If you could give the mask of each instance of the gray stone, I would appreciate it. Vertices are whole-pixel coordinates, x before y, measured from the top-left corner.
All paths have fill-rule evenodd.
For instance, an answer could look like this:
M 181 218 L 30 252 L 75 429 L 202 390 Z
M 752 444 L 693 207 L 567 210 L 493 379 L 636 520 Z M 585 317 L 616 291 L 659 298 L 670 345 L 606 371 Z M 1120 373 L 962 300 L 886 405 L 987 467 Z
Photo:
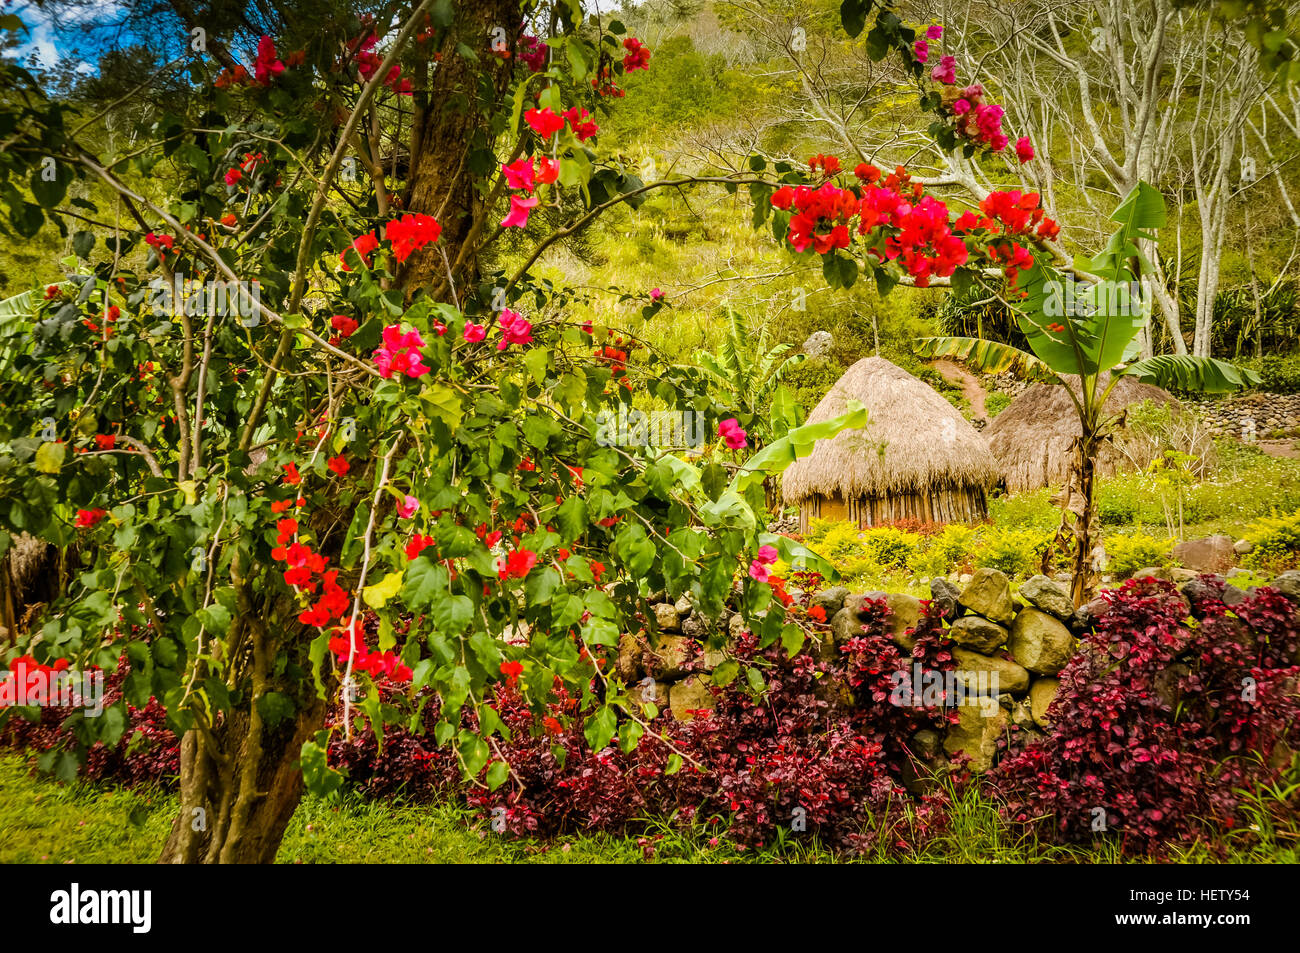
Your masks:
M 932 596 L 932 604 L 941 610 L 942 618 L 951 619 L 955 617 L 958 611 L 957 601 L 961 591 L 944 577 L 935 577 L 930 582 L 930 588 Z
M 646 676 L 634 685 L 630 686 L 629 693 L 634 700 L 642 704 L 653 704 L 661 710 L 668 707 L 670 699 L 670 687 L 668 683 Z
M 739 638 L 742 633 L 746 631 L 746 623 L 741 613 L 737 612 L 730 617 L 728 624 L 728 631 L 730 638 L 734 640 Z
M 1169 569 L 1160 567 L 1145 567 L 1137 570 L 1131 574 L 1130 578 L 1141 580 L 1149 577 L 1163 581 L 1173 581 L 1173 575 Z
M 675 603 L 673 607 L 682 618 L 689 616 L 693 612 L 694 608 L 687 594 L 683 594 Z
M 940 747 L 940 740 L 938 734 L 930 729 L 922 729 L 915 734 L 912 739 L 913 745 L 913 753 L 924 760 L 931 760 L 938 754 Z
M 693 711 L 716 708 L 717 701 L 711 689 L 711 682 L 705 677 L 693 675 L 672 685 L 669 692 L 669 705 L 672 716 L 679 721 L 691 721 L 694 717 Z
M 1069 595 L 1049 578 L 1043 575 L 1034 575 L 1019 586 L 1019 596 L 1029 604 L 1062 620 L 1067 620 L 1073 615 L 1075 607 Z
M 1008 629 L 978 615 L 968 615 L 954 621 L 949 631 L 950 636 L 956 644 L 986 654 L 1004 644 L 1008 636 Z
M 1233 551 L 1239 555 L 1244 555 L 1252 552 L 1254 548 L 1254 544 L 1248 540 L 1244 539 L 1239 539 L 1233 544 Z
M 862 624 L 856 611 L 850 608 L 844 608 L 835 613 L 830 622 L 832 637 L 836 645 L 840 645 L 862 633 Z
M 1073 653 L 1075 641 L 1068 628 L 1052 615 L 1035 608 L 1025 608 L 1017 616 L 1011 628 L 1007 644 L 1008 649 L 1016 662 L 1034 674 L 1043 675 L 1055 675 L 1063 669 Z
M 681 618 L 675 607 L 667 603 L 659 603 L 652 606 L 656 618 L 657 626 L 661 632 L 681 632 Z
M 649 649 L 654 660 L 653 665 L 654 674 L 660 678 L 670 680 L 685 674 L 687 662 L 693 658 L 695 644 L 692 640 L 679 635 L 660 634 L 657 645 Z
M 968 693 L 986 692 L 999 695 L 1005 692 L 1014 695 L 1024 694 L 1029 685 L 1029 672 L 1015 662 L 974 652 L 955 646 L 951 652 L 956 662 L 956 677 Z M 979 683 L 978 674 L 988 672 L 990 677 L 986 688 Z
M 1015 611 L 1011 596 L 1009 578 L 1003 573 L 995 569 L 982 568 L 977 570 L 963 590 L 959 598 L 959 603 L 972 612 L 1001 625 L 1009 625 L 1014 619 Z
M 1186 568 L 1202 572 L 1210 572 L 1217 573 L 1225 571 L 1235 563 L 1235 543 L 1232 537 L 1224 535 L 1215 535 L 1179 543 L 1172 549 L 1172 558 Z
M 1047 710 L 1057 693 L 1060 684 L 1059 679 L 1051 677 L 1036 678 L 1030 687 L 1028 696 L 1033 722 L 1044 728 L 1050 727 L 1050 721 L 1046 714 Z
M 1226 577 L 1228 579 L 1251 576 L 1252 574 L 1249 570 L 1238 567 L 1227 570 Z
M 823 357 L 830 353 L 834 343 L 833 335 L 829 331 L 819 330 L 813 332 L 803 343 L 803 352 L 812 358 Z
M 961 705 L 956 708 L 959 719 L 957 724 L 949 726 L 944 742 L 944 749 L 951 756 L 963 751 L 970 759 L 969 768 L 976 772 L 984 772 L 992 768 L 998 752 L 998 743 L 1007 725 L 1007 711 L 996 705 L 991 713 L 981 705 Z
M 846 586 L 836 586 L 818 592 L 811 598 L 811 605 L 820 607 L 825 611 L 828 619 L 844 605 L 845 597 L 850 593 Z
M 888 623 L 892 640 L 909 653 L 915 643 L 915 636 L 908 632 L 918 624 L 921 609 L 920 602 L 917 598 L 902 593 L 891 593 L 886 595 L 886 602 L 890 612 Z
M 1290 570 L 1277 575 L 1269 584 L 1273 588 L 1296 604 L 1300 605 L 1300 570 Z
M 702 640 L 707 637 L 710 627 L 706 618 L 700 613 L 694 613 L 684 619 L 682 623 L 682 633 L 688 637 L 697 640 Z
M 1023 729 L 1032 728 L 1036 724 L 1032 712 L 1032 704 L 1030 699 L 1024 699 L 1014 703 L 1010 709 L 1008 716 L 1010 724 Z
M 1109 611 L 1111 605 L 1104 599 L 1098 596 L 1075 611 L 1074 624 L 1076 631 L 1081 631 L 1095 625 L 1097 621 Z
M 638 680 L 642 673 L 642 649 L 640 641 L 636 635 L 624 632 L 620 636 L 618 652 L 615 663 L 615 672 L 626 683 L 630 684 Z

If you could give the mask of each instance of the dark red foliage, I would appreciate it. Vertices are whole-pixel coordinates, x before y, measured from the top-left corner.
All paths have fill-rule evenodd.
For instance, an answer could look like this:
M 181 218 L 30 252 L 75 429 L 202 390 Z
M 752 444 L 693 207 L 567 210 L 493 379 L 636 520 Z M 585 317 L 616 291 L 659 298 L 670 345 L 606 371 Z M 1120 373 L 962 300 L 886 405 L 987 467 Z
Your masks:
M 1044 832 L 1063 841 L 1083 841 L 1099 836 L 1122 836 L 1126 850 L 1158 852 L 1164 844 L 1240 825 L 1239 792 L 1276 779 L 1300 744 L 1296 608 L 1273 590 L 1263 589 L 1228 609 L 1221 600 L 1223 587 L 1206 578 L 1192 611 L 1171 584 L 1147 580 L 1103 595 L 1111 606 L 1062 673 L 1059 692 L 1049 711 L 1054 727 L 1049 737 L 999 765 L 995 777 L 1006 801 L 1006 814 L 1021 823 L 1038 817 Z M 1106 833 L 1093 829 L 1104 810 Z
M 82 774 L 89 779 L 132 785 L 144 783 L 173 784 L 179 772 L 179 744 L 175 735 L 167 725 L 164 707 L 152 698 L 142 710 L 128 705 L 127 725 L 119 742 L 111 748 L 99 741 L 90 748 Z M 73 712 L 60 708 L 42 708 L 36 721 L 29 721 L 13 712 L 0 729 L 0 746 L 38 754 L 68 747 L 71 732 L 63 726 Z M 104 709 L 121 699 L 123 682 L 128 672 L 128 664 L 123 658 L 117 671 L 105 674 Z

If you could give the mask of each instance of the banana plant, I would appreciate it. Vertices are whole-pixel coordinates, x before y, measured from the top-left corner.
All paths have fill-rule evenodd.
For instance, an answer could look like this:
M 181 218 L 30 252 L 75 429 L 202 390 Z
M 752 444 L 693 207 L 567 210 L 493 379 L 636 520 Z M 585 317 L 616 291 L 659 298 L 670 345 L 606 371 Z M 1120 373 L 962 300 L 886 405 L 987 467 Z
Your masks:
M 1163 197 L 1151 186 L 1141 181 L 1112 213 L 1111 220 L 1119 225 L 1097 256 L 1075 258 L 1074 271 L 1084 280 L 1078 281 L 1039 260 L 1020 274 L 1012 304 L 1030 351 L 974 337 L 937 337 L 920 339 L 918 351 L 922 356 L 958 358 L 991 373 L 1007 371 L 1066 387 L 1079 419 L 1079 434 L 1072 448 L 1072 466 L 1060 498 L 1062 521 L 1056 541 L 1073 552 L 1072 596 L 1077 607 L 1089 598 L 1096 580 L 1095 535 L 1095 480 L 1099 451 L 1123 424 L 1125 415 L 1105 412 L 1106 399 L 1121 378 L 1127 377 L 1166 388 L 1208 393 L 1229 391 L 1260 382 L 1257 374 L 1219 360 L 1182 355 L 1161 355 L 1137 361 L 1140 333 L 1151 317 L 1151 302 L 1141 282 L 1144 267 L 1150 266 L 1140 250 L 1139 241 L 1155 242 L 1167 219 Z

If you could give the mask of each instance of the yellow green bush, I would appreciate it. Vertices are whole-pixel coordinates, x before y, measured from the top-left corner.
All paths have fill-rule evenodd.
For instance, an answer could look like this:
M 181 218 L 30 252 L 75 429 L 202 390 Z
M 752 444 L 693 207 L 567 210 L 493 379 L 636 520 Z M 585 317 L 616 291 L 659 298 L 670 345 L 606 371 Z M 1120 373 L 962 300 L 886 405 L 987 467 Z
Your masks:
M 1242 564 L 1249 568 L 1259 568 L 1274 572 L 1295 567 L 1300 561 L 1300 509 L 1290 514 L 1262 517 L 1254 521 L 1244 534 L 1244 538 L 1253 544 L 1253 550 L 1242 559 Z
M 1119 576 L 1128 575 L 1138 569 L 1165 565 L 1169 560 L 1173 544 L 1173 539 L 1162 539 L 1142 533 L 1135 533 L 1131 535 L 1117 535 L 1105 537 L 1104 544 L 1108 558 L 1107 569 L 1111 574 Z

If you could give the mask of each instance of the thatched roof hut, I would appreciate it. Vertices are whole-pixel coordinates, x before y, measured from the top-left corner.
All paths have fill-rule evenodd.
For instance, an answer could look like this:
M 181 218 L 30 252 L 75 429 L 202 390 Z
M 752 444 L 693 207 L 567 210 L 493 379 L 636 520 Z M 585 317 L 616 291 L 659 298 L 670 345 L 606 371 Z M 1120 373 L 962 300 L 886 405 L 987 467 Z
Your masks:
M 858 399 L 870 412 L 867 428 L 842 432 L 830 440 L 819 441 L 811 454 L 788 467 L 782 481 L 784 501 L 800 505 L 800 531 L 807 532 L 811 518 L 856 520 L 863 527 L 907 518 L 930 522 L 971 521 L 986 516 L 986 490 L 997 481 L 999 470 L 983 439 L 945 398 L 920 380 L 886 360 L 876 357 L 859 360 L 842 376 L 808 417 L 811 424 L 843 414 L 847 400 Z
M 1062 385 L 1038 383 L 1027 388 L 990 422 L 983 432 L 989 448 L 997 460 L 1008 492 L 1015 493 L 1064 483 L 1071 463 L 1071 446 L 1080 433 L 1077 411 Z M 1122 377 L 1109 396 L 1103 411 L 1114 415 L 1133 404 L 1149 400 L 1159 404 L 1179 404 L 1164 389 Z M 1099 460 L 1099 475 L 1109 475 L 1134 466 L 1121 451 L 1108 443 L 1103 445 Z M 1078 395 L 1078 378 L 1071 378 L 1071 385 Z M 1103 375 L 1101 386 L 1105 387 L 1109 375 Z

